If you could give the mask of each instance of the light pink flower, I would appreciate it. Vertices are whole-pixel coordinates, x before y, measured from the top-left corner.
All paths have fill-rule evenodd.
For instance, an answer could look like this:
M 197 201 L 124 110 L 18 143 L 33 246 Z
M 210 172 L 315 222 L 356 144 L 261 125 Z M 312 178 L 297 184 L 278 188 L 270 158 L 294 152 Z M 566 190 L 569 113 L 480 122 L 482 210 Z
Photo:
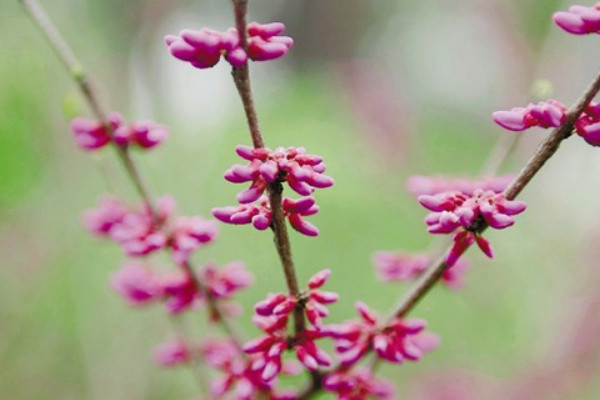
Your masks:
M 600 33 L 600 3 L 598 3 L 594 6 L 590 7 L 576 5 L 569 7 L 568 11 L 561 11 L 554 14 L 553 17 L 554 22 L 562 29 L 571 34 L 580 35 L 595 33 Z
M 159 279 L 153 270 L 143 263 L 136 261 L 128 261 L 112 276 L 111 283 L 112 288 L 124 298 L 128 302 L 132 305 L 141 305 L 149 303 L 161 298 L 163 294 Z
M 514 108 L 509 111 L 497 111 L 493 113 L 493 119 L 499 125 L 508 130 L 515 131 L 522 131 L 535 126 L 543 128 L 558 127 L 564 123 L 566 119 L 566 106 L 555 100 L 549 100 L 534 104 L 530 104 L 525 107 Z
M 323 388 L 327 391 L 336 392 L 339 400 L 365 400 L 370 397 L 374 397 L 385 400 L 394 398 L 395 392 L 393 385 L 386 381 L 374 377 L 368 369 L 364 368 L 358 368 L 354 370 L 334 372 L 326 376 L 323 380 Z
M 162 344 L 155 349 L 154 356 L 155 361 L 158 365 L 168 367 L 187 363 L 190 361 L 191 355 L 190 351 L 184 341 L 180 339 L 173 339 Z
M 178 217 L 175 222 L 170 234 L 169 247 L 171 248 L 173 260 L 178 264 L 182 265 L 188 262 L 191 254 L 199 248 L 214 241 L 218 233 L 218 227 L 215 221 L 211 220 L 207 220 L 199 216 L 191 217 Z
M 114 142 L 121 146 L 127 146 L 132 145 L 144 149 L 150 149 L 160 144 L 165 141 L 169 134 L 168 128 L 150 121 L 143 120 L 145 121 L 135 121 L 128 125 L 123 125 L 117 128 L 114 132 Z

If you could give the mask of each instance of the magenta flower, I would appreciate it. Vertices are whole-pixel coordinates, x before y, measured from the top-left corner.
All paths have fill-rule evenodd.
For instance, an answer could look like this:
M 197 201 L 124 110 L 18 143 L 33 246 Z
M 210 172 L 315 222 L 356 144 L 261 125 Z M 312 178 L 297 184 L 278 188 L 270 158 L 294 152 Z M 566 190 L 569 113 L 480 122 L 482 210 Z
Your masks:
M 101 121 L 80 117 L 73 119 L 70 126 L 77 144 L 80 148 L 87 150 L 94 150 L 102 148 L 111 141 L 111 131 L 108 129 L 116 130 L 122 123 L 122 118 L 117 112 L 112 112 L 109 117 L 110 127 L 105 126 Z
M 489 257 L 493 258 L 493 252 L 488 241 L 476 232 L 478 221 L 484 221 L 493 229 L 503 229 L 513 225 L 515 220 L 511 217 L 525 211 L 526 205 L 523 201 L 511 201 L 506 199 L 503 194 L 498 194 L 491 191 L 476 190 L 472 196 L 465 195 L 459 192 L 451 192 L 441 193 L 434 196 L 425 195 L 419 196 L 419 203 L 432 212 L 425 220 L 429 232 L 436 234 L 450 234 L 460 228 L 464 229 L 456 233 L 453 238 L 454 246 L 446 262 L 451 267 L 470 245 L 476 242 L 482 251 Z
M 370 397 L 374 397 L 385 400 L 394 398 L 395 393 L 393 385 L 386 381 L 375 378 L 369 370 L 365 368 L 358 368 L 354 370 L 334 372 L 326 376 L 323 380 L 323 388 L 327 391 L 336 392 L 339 400 L 364 400 Z
M 252 203 L 258 199 L 264 192 L 268 184 L 277 181 L 283 182 L 287 181 L 291 188 L 299 194 L 305 196 L 312 194 L 316 188 L 324 188 L 331 187 L 334 183 L 333 179 L 323 174 L 326 168 L 321 157 L 307 154 L 304 148 L 289 147 L 285 149 L 281 147 L 272 152 L 269 148 L 254 148 L 246 146 L 237 146 L 236 151 L 239 156 L 249 161 L 249 164 L 245 166 L 237 164 L 225 172 L 224 178 L 233 183 L 252 182 L 251 186 L 246 190 L 238 194 L 237 199 L 242 204 Z
M 191 356 L 190 350 L 182 339 L 173 339 L 162 344 L 155 349 L 154 356 L 155 361 L 158 365 L 168 367 L 189 363 Z
M 167 127 L 155 123 L 151 121 L 133 121 L 129 126 L 123 125 L 115 129 L 113 136 L 115 143 L 123 147 L 131 145 L 144 149 L 150 149 L 162 143 L 169 136 L 169 131 Z
M 252 275 L 245 267 L 243 263 L 239 262 L 233 262 L 219 269 L 214 262 L 208 262 L 201 270 L 199 274 L 199 278 L 206 286 L 209 291 L 210 296 L 216 299 L 229 299 L 238 291 L 251 285 L 252 283 Z
M 490 190 L 498 193 L 502 193 L 514 179 L 514 174 L 507 175 L 474 180 L 472 179 L 442 176 L 436 176 L 432 177 L 428 176 L 416 175 L 409 178 L 406 183 L 408 191 L 415 197 L 422 195 L 433 195 L 450 191 L 458 191 L 468 195 L 472 195 L 476 189 Z
M 231 206 L 215 208 L 212 211 L 213 216 L 219 220 L 225 223 L 240 225 L 241 224 L 252 224 L 257 230 L 264 230 L 270 227 L 272 220 L 272 213 L 268 197 L 262 195 L 255 204 L 245 204 L 238 206 Z M 284 217 L 286 217 L 292 227 L 297 231 L 307 236 L 316 236 L 320 233 L 316 227 L 304 219 L 303 217 L 316 214 L 319 210 L 313 197 L 306 197 L 295 200 L 284 197 L 282 205 Z
M 566 106 L 555 100 L 549 100 L 535 104 L 529 104 L 528 106 L 515 108 L 509 111 L 497 111 L 493 113 L 493 119 L 499 125 L 508 130 L 515 131 L 522 131 L 535 126 L 543 128 L 557 127 L 563 124 L 566 119 Z
M 164 295 L 166 309 L 170 313 L 177 314 L 197 306 L 202 297 L 200 292 L 193 279 L 187 271 L 183 270 L 172 270 L 161 277 L 161 283 Z
M 434 260 L 429 255 L 422 253 L 411 254 L 407 253 L 387 252 L 382 251 L 374 254 L 373 258 L 373 262 L 377 271 L 379 279 L 384 282 L 412 281 L 424 273 L 428 266 L 432 264 Z M 453 266 L 445 270 L 441 280 L 449 289 L 457 290 L 463 287 L 465 274 L 469 268 L 469 264 L 466 260 L 461 259 Z
M 135 261 L 128 261 L 112 276 L 111 283 L 112 288 L 124 298 L 130 305 L 143 305 L 154 301 L 162 297 L 163 292 L 161 287 L 160 280 L 156 275 L 154 271 L 143 263 Z
M 357 302 L 356 307 L 361 319 L 357 320 L 350 320 L 338 325 L 331 325 L 323 328 L 323 335 L 334 338 L 336 342 L 336 350 L 343 365 L 351 365 L 359 361 L 372 348 L 380 358 L 393 363 L 401 363 L 406 360 L 417 361 L 426 353 L 434 349 L 439 343 L 439 338 L 435 335 L 424 331 L 426 325 L 425 321 L 417 319 L 407 319 L 395 318 L 391 323 L 384 325 L 378 324 L 379 317 L 362 302 Z
M 582 137 L 585 141 L 593 146 L 600 146 L 600 102 L 591 102 L 585 109 L 583 114 L 578 119 L 575 124 L 578 135 Z
M 558 26 L 570 34 L 581 35 L 595 33 L 600 33 L 600 3 L 598 3 L 594 6 L 590 7 L 576 5 L 569 7 L 568 11 L 561 11 L 554 14 L 553 19 Z
M 263 25 L 253 22 L 248 24 L 248 54 L 242 47 L 238 31 L 234 28 L 230 28 L 225 33 L 206 28 L 198 30 L 182 30 L 179 35 L 166 35 L 165 40 L 170 52 L 174 57 L 186 62 L 199 69 L 210 68 L 217 64 L 222 56 L 234 67 L 242 67 L 249 58 L 255 61 L 266 61 L 276 59 L 285 55 L 293 45 L 293 39 L 286 36 L 278 36 L 284 31 L 285 27 L 282 23 L 276 22 Z

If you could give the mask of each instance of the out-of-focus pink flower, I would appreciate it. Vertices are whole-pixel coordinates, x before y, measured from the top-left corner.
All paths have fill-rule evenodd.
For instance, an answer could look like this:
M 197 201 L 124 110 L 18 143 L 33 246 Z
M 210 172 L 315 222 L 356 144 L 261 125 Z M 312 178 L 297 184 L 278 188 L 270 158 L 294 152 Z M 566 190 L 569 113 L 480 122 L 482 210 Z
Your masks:
M 589 7 L 576 5 L 569 7 L 568 11 L 561 11 L 554 14 L 553 17 L 554 22 L 562 29 L 571 34 L 580 35 L 595 33 L 600 33 L 600 3 L 598 3 L 594 6 Z
M 111 285 L 113 289 L 123 297 L 126 301 L 132 305 L 143 305 L 161 298 L 163 294 L 159 279 L 153 270 L 143 263 L 136 261 L 127 261 L 113 276 L 111 280 Z
M 452 266 L 470 245 L 476 242 L 482 251 L 489 257 L 493 258 L 493 252 L 488 241 L 480 235 L 475 233 L 477 221 L 484 221 L 491 227 L 495 229 L 503 229 L 513 225 L 515 221 L 512 216 L 519 214 L 525 210 L 526 206 L 524 202 L 515 200 L 511 201 L 506 199 L 503 194 L 498 194 L 491 191 L 476 190 L 472 196 L 465 195 L 459 192 L 451 192 L 441 193 L 434 196 L 425 195 L 419 196 L 418 200 L 423 206 L 433 212 L 426 217 L 425 221 L 428 226 L 428 232 L 436 234 L 450 234 L 460 228 L 464 229 L 456 233 L 453 238 L 454 246 L 446 261 L 447 265 Z
M 161 283 L 166 302 L 165 303 L 168 312 L 176 314 L 195 306 L 201 298 L 201 294 L 193 279 L 186 270 L 174 270 L 162 276 Z
M 206 28 L 198 30 L 182 30 L 179 35 L 166 35 L 165 40 L 171 54 L 176 58 L 188 62 L 196 68 L 202 69 L 212 67 L 217 64 L 222 56 L 234 67 L 242 67 L 249 58 L 255 61 L 266 61 L 276 59 L 285 55 L 293 45 L 293 38 L 279 35 L 284 31 L 285 27 L 282 23 L 276 22 L 262 25 L 252 21 L 248 26 L 248 53 L 243 49 L 241 43 L 238 31 L 234 28 L 221 32 Z
M 110 196 L 112 197 L 102 197 L 97 208 L 88 210 L 83 215 L 83 226 L 91 232 L 97 235 L 108 235 L 112 228 L 123 221 L 129 210 L 127 206 L 122 203 L 120 199 Z
M 514 174 L 491 177 L 483 179 L 472 179 L 451 177 L 439 176 L 427 176 L 417 175 L 410 177 L 407 181 L 407 188 L 412 195 L 416 197 L 423 195 L 435 195 L 443 192 L 458 191 L 467 195 L 472 195 L 477 189 L 490 190 L 496 193 L 502 193 L 514 179 Z
M 104 125 L 101 121 L 81 117 L 73 119 L 71 123 L 71 131 L 73 132 L 75 140 L 78 146 L 85 150 L 94 150 L 102 148 L 111 141 L 111 132 L 108 127 Z M 118 113 L 114 112 L 109 115 L 110 128 L 114 131 L 122 124 L 122 118 Z
M 200 279 L 206 286 L 209 291 L 210 296 L 216 299 L 229 299 L 238 291 L 251 285 L 252 281 L 252 275 L 245 267 L 243 263 L 239 262 L 233 262 L 225 266 L 220 268 L 213 262 L 209 262 L 200 270 Z
M 367 368 L 358 368 L 354 370 L 335 372 L 328 375 L 323 379 L 323 388 L 328 391 L 337 393 L 338 399 L 345 400 L 362 400 L 374 397 L 385 400 L 394 398 L 395 393 L 393 385 L 386 381 L 376 378 Z
M 379 317 L 362 302 L 358 302 L 356 307 L 361 319 L 347 321 L 341 324 L 323 327 L 323 335 L 334 338 L 336 342 L 336 350 L 343 365 L 351 365 L 359 361 L 372 348 L 380 358 L 393 363 L 401 363 L 406 360 L 417 361 L 426 353 L 434 349 L 440 343 L 437 335 L 424 331 L 426 325 L 425 321 L 417 319 L 406 319 L 396 318 L 388 324 L 382 325 L 378 324 Z
M 191 357 L 190 351 L 184 341 L 180 339 L 173 339 L 162 344 L 155 349 L 154 356 L 155 361 L 158 365 L 168 367 L 188 363 Z
M 272 219 L 272 213 L 268 197 L 262 195 L 255 204 L 245 204 L 238 206 L 229 206 L 212 209 L 213 216 L 224 223 L 234 224 L 238 225 L 251 223 L 257 230 L 265 230 L 271 225 Z M 283 214 L 288 220 L 291 226 L 297 231 L 307 236 L 317 236 L 319 231 L 316 227 L 304 219 L 303 217 L 316 214 L 319 210 L 313 197 L 306 197 L 295 200 L 287 198 L 282 199 Z
M 291 188 L 299 194 L 305 196 L 312 194 L 316 188 L 327 188 L 334 184 L 333 179 L 323 174 L 326 169 L 322 157 L 307 154 L 304 148 L 289 147 L 286 149 L 282 147 L 278 148 L 274 151 L 268 148 L 254 148 L 247 146 L 237 146 L 236 151 L 239 156 L 249 161 L 247 166 L 237 164 L 225 172 L 224 178 L 233 183 L 253 182 L 249 188 L 238 194 L 237 199 L 242 204 L 252 203 L 258 199 L 264 192 L 268 184 L 277 181 L 283 182 L 287 181 Z
M 214 241 L 218 233 L 218 228 L 216 222 L 212 220 L 207 220 L 199 216 L 181 217 L 177 218 L 171 231 L 169 243 L 172 253 L 173 259 L 177 264 L 182 265 L 188 262 L 191 254 L 199 248 Z
M 123 125 L 114 130 L 114 140 L 118 145 L 123 146 L 133 145 L 143 149 L 150 149 L 162 143 L 169 136 L 169 131 L 167 127 L 155 123 L 151 121 L 135 121 L 128 125 Z
M 409 281 L 413 280 L 420 276 L 434 260 L 428 255 L 424 253 L 417 253 L 413 254 L 407 253 L 382 251 L 374 253 L 373 261 L 380 280 L 386 282 Z M 442 282 L 446 284 L 450 289 L 457 290 L 463 286 L 464 282 L 464 276 L 469 267 L 468 262 L 462 260 L 452 267 L 447 269 L 442 276 Z
M 558 127 L 564 123 L 566 119 L 566 106 L 555 100 L 549 100 L 534 104 L 530 104 L 525 107 L 514 108 L 509 111 L 497 111 L 493 113 L 493 119 L 499 125 L 508 130 L 515 131 L 522 131 L 535 126 L 543 128 Z

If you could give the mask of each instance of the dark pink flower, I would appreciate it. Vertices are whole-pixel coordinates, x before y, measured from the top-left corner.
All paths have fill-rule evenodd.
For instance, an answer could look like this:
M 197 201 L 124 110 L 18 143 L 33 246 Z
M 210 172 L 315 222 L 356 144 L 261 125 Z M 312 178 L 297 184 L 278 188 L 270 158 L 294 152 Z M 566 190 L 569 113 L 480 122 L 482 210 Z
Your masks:
M 598 3 L 594 6 L 590 7 L 576 5 L 569 7 L 568 11 L 561 11 L 554 14 L 553 19 L 556 24 L 557 25 L 568 33 L 579 35 L 595 33 L 600 33 L 600 3 Z
M 253 182 L 250 187 L 238 195 L 238 201 L 243 204 L 251 203 L 257 200 L 264 192 L 268 184 L 277 181 L 288 182 L 289 186 L 300 195 L 307 196 L 313 193 L 316 188 L 327 188 L 334 184 L 333 179 L 323 174 L 326 168 L 321 157 L 307 154 L 304 148 L 289 147 L 285 149 L 281 147 L 272 152 L 269 148 L 254 148 L 246 146 L 237 146 L 236 151 L 239 156 L 249 161 L 249 165 L 235 165 L 224 173 L 225 179 L 233 183 Z
M 112 134 L 111 130 L 113 131 L 118 128 L 122 123 L 122 118 L 118 113 L 112 112 L 109 117 L 110 127 L 105 126 L 101 121 L 84 118 L 75 118 L 71 123 L 71 131 L 73 132 L 77 145 L 83 149 L 88 150 L 95 150 L 103 147 L 111 141 Z
M 582 114 L 575 123 L 577 134 L 582 137 L 585 141 L 593 146 L 600 146 L 600 102 L 592 102 L 587 106 Z
M 497 111 L 493 113 L 493 119 L 499 125 L 508 130 L 515 131 L 522 131 L 535 126 L 543 128 L 557 127 L 563 124 L 566 119 L 566 106 L 555 100 L 549 100 L 535 104 L 529 104 L 528 106 L 515 108 L 509 111 Z
M 341 324 L 323 327 L 323 335 L 334 338 L 336 342 L 336 350 L 343 365 L 351 365 L 357 362 L 370 350 L 374 350 L 380 358 L 393 363 L 401 363 L 406 360 L 417 361 L 426 353 L 436 348 L 439 341 L 438 336 L 424 331 L 426 325 L 425 321 L 417 319 L 406 319 L 396 318 L 390 323 L 383 325 L 379 325 L 379 317 L 362 302 L 358 302 L 356 306 L 361 319 L 347 321 Z
M 174 366 L 187 363 L 190 361 L 191 355 L 189 350 L 184 340 L 178 339 L 174 339 L 164 343 L 157 347 L 154 353 L 154 358 L 156 363 L 161 366 Z
M 114 130 L 114 140 L 118 145 L 123 146 L 133 145 L 143 149 L 150 149 L 162 143 L 168 136 L 169 132 L 167 127 L 155 123 L 151 121 L 135 121 L 128 125 L 123 125 Z
M 268 197 L 262 195 L 255 204 L 245 204 L 238 206 L 231 206 L 215 208 L 212 211 L 213 216 L 219 220 L 225 223 L 240 225 L 241 224 L 252 224 L 257 230 L 264 230 L 270 227 L 272 220 L 272 213 Z M 313 197 L 305 197 L 295 200 L 284 197 L 282 205 L 284 217 L 286 217 L 292 227 L 297 231 L 307 236 L 317 236 L 319 232 L 317 228 L 302 217 L 316 214 L 319 210 Z
M 293 38 L 286 36 L 279 36 L 285 29 L 284 23 L 276 22 L 262 25 L 255 22 L 250 22 L 247 28 L 249 37 L 248 44 L 248 54 L 249 58 L 255 61 L 266 61 L 276 59 L 285 55 L 293 45 Z
M 378 379 L 366 368 L 358 368 L 354 370 L 334 372 L 326 376 L 323 380 L 323 388 L 327 391 L 336 392 L 339 400 L 365 400 L 371 397 L 374 397 L 385 400 L 394 398 L 395 391 L 393 385 L 386 381 Z
M 161 277 L 161 284 L 164 295 L 166 308 L 168 312 L 175 314 L 182 312 L 197 305 L 201 298 L 201 294 L 192 277 L 186 270 L 173 270 Z
M 135 261 L 127 261 L 113 276 L 111 280 L 111 286 L 117 292 L 127 301 L 133 305 L 143 305 L 161 298 L 163 293 L 159 278 L 153 270 L 143 263 Z

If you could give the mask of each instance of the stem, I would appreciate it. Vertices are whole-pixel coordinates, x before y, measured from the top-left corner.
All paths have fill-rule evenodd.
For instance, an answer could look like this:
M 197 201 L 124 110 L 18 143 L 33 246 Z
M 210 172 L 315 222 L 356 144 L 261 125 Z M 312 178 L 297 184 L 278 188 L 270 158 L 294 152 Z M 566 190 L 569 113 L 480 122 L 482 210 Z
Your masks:
M 283 269 L 289 293 L 297 297 L 300 293 L 298 282 L 292 255 L 290 242 L 282 206 L 282 197 L 283 187 L 280 182 L 274 182 L 268 186 L 270 205 L 272 212 L 272 222 L 271 226 L 274 234 L 274 241 Z M 259 124 L 251 87 L 248 62 L 241 67 L 233 67 L 232 75 L 243 105 L 253 144 L 256 149 L 265 147 Z M 232 0 L 234 10 L 236 26 L 243 48 L 247 51 L 247 26 L 246 19 L 248 8 L 247 0 Z M 296 333 L 302 332 L 306 327 L 303 309 L 300 305 L 294 311 L 294 324 Z
M 42 33 L 79 88 L 87 103 L 95 117 L 104 124 L 111 136 L 114 131 L 108 117 L 107 108 L 102 105 L 88 75 L 84 71 L 83 67 L 57 28 L 40 5 L 37 0 L 17 0 L 22 3 L 27 13 Z M 155 218 L 158 216 L 148 189 L 131 157 L 129 151 L 125 148 L 117 145 L 112 142 L 115 150 L 136 190 Z

